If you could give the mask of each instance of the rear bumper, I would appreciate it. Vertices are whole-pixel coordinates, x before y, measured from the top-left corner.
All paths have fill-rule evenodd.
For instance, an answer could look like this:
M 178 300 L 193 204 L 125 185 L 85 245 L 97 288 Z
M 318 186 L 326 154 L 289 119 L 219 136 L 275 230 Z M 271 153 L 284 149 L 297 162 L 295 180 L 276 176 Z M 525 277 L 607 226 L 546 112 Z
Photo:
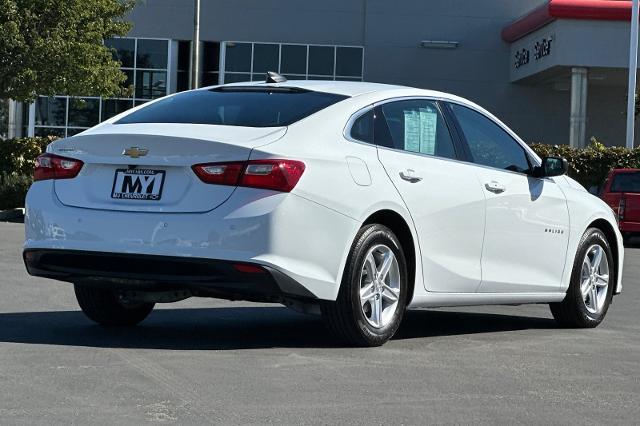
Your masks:
M 63 250 L 35 250 L 24 250 L 23 257 L 27 271 L 32 275 L 70 282 L 81 285 L 108 288 L 116 290 L 155 291 L 189 291 L 196 296 L 203 296 L 271 302 L 281 302 L 286 299 L 315 299 L 314 295 L 303 286 L 273 268 L 249 264 L 209 259 L 201 259 L 161 256 Z
M 158 259 L 175 259 L 179 265 L 201 264 L 199 260 L 215 262 L 237 262 L 259 265 L 290 278 L 308 291 L 313 297 L 324 300 L 336 300 L 345 261 L 350 244 L 360 226 L 356 221 L 335 211 L 296 195 L 248 188 L 237 188 L 226 202 L 214 210 L 203 213 L 174 213 L 115 211 L 98 210 L 65 206 L 56 198 L 51 181 L 40 181 L 33 184 L 27 196 L 25 223 L 25 252 L 64 250 L 79 253 L 108 253 L 122 257 L 122 265 L 139 256 L 154 256 Z M 48 274 L 47 277 L 72 281 L 67 277 Z

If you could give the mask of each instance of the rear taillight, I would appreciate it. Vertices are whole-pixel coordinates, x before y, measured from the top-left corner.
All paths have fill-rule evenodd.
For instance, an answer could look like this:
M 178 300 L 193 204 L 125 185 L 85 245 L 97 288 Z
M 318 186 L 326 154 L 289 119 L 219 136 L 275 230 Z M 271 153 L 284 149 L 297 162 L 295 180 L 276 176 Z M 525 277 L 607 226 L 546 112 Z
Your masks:
M 195 165 L 192 168 L 198 177 L 204 182 L 209 184 L 228 185 L 237 186 L 239 179 L 244 167 L 244 163 L 237 162 L 235 163 L 215 163 Z
M 624 219 L 625 212 L 626 208 L 626 200 L 623 198 L 621 198 L 618 208 L 618 219 L 621 221 L 625 220 Z
M 68 179 L 75 178 L 83 167 L 83 162 L 79 160 L 55 155 L 53 154 L 46 153 L 39 156 L 36 160 L 34 174 L 34 181 L 38 181 L 52 179 Z
M 228 185 L 267 189 L 284 192 L 290 192 L 297 184 L 305 169 L 304 163 L 293 160 L 252 160 L 245 162 L 215 163 L 199 164 L 192 167 L 197 176 L 204 182 L 211 184 Z

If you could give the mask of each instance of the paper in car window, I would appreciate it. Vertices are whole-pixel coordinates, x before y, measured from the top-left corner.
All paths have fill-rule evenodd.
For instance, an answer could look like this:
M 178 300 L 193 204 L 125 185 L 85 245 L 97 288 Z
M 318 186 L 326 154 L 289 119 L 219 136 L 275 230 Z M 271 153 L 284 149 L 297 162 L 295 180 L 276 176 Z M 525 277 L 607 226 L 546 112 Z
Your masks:
M 404 111 L 404 150 L 412 152 L 420 152 L 421 126 L 420 125 L 420 113 L 416 110 L 410 110 L 408 111 Z
M 420 108 L 417 110 L 404 111 L 404 140 L 405 150 L 415 152 L 431 155 L 435 155 L 435 150 L 437 123 L 437 114 L 434 110 L 427 108 Z

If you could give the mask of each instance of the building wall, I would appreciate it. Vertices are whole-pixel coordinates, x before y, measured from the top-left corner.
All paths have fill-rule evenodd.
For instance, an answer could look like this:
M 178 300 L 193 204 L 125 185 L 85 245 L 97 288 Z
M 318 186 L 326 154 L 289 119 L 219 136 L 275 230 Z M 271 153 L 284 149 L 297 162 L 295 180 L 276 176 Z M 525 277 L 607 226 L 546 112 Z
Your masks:
M 350 45 L 364 46 L 364 80 L 369 81 L 401 84 L 450 92 L 476 101 L 497 115 L 526 140 L 559 144 L 569 142 L 570 93 L 553 84 L 510 83 L 512 60 L 509 44 L 500 38 L 501 28 L 547 0 L 448 0 L 444 1 L 402 0 L 391 2 L 384 0 L 327 0 L 320 2 L 293 0 L 202 0 L 201 39 L 205 41 L 247 41 Z M 193 2 L 185 0 L 145 0 L 130 14 L 135 26 L 130 35 L 134 37 L 156 37 L 187 40 L 192 39 L 193 17 Z M 624 135 L 624 118 L 600 107 L 604 100 L 618 101 L 616 95 L 610 91 L 595 88 L 589 95 L 590 114 L 587 134 L 613 141 Z M 459 42 L 458 49 L 429 49 L 420 47 L 420 40 L 446 40 Z

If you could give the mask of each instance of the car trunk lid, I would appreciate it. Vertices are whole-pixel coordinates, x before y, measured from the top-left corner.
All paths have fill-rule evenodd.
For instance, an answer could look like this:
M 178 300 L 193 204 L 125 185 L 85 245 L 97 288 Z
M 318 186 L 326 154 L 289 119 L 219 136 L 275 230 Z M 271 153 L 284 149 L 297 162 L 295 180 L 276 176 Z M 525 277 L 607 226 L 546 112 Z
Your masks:
M 154 212 L 172 212 L 195 213 L 213 210 L 227 200 L 235 188 L 231 186 L 206 184 L 199 179 L 191 168 L 194 164 L 214 162 L 247 161 L 252 149 L 272 142 L 282 137 L 286 132 L 286 128 L 253 128 L 233 126 L 167 124 L 131 124 L 127 125 L 107 125 L 71 138 L 55 142 L 49 149 L 51 153 L 78 159 L 85 163 L 76 179 L 55 180 L 55 192 L 60 201 L 67 206 L 108 210 Z

